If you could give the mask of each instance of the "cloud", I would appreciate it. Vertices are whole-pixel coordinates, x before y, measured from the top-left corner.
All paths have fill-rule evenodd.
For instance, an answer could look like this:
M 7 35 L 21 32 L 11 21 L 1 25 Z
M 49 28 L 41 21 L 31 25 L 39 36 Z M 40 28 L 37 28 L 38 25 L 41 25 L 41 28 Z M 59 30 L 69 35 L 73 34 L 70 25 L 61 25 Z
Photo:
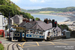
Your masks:
M 41 0 L 41 3 L 44 3 L 45 1 L 46 0 Z
M 37 2 L 39 0 L 29 0 L 32 2 Z
M 44 3 L 46 1 L 44 0 L 30 0 L 30 2 L 32 2 L 37 3 L 35 2 L 40 3 Z

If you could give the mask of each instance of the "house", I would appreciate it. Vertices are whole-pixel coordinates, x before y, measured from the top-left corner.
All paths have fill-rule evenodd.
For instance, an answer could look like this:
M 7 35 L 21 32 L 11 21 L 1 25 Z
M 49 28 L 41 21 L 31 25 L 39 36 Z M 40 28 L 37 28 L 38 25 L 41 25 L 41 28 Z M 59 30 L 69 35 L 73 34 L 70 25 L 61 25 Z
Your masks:
M 0 15 L 0 29 L 5 30 L 5 27 L 8 23 L 7 18 L 5 18 L 2 14 L 1 12 Z
M 51 28 L 52 28 L 52 23 L 46 24 L 45 22 L 41 21 L 34 21 L 36 22 L 34 26 L 33 25 L 32 29 L 37 29 L 43 31 L 45 31 Z
M 23 21 L 23 16 L 21 15 L 15 15 L 14 17 L 10 18 L 11 22 L 12 25 L 17 24 L 21 24 Z
M 54 34 L 55 32 L 54 36 L 61 36 L 62 35 L 61 30 L 58 26 L 54 29 Z
M 45 35 L 45 40 L 46 39 L 48 39 L 46 37 L 48 36 L 53 36 L 51 37 L 57 36 L 61 36 L 61 29 L 57 26 L 56 28 L 52 28 L 52 23 L 46 23 L 42 21 L 33 21 L 29 22 L 23 22 L 18 26 L 23 27 L 24 27 L 28 30 L 27 33 L 29 33 L 40 34 Z M 50 35 L 49 34 L 50 32 Z

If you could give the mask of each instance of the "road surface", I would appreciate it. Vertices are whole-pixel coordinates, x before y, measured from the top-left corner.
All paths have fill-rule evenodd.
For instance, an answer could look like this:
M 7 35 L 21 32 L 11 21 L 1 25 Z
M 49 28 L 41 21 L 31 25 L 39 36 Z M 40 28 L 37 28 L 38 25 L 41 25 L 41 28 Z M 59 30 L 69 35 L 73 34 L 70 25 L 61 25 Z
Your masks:
M 64 40 L 60 40 L 48 41 L 31 41 L 25 42 L 21 42 L 13 41 L 15 42 L 8 41 L 8 40 L 4 38 L 0 38 L 0 41 L 2 41 L 2 43 L 7 44 L 13 44 L 13 43 L 18 45 L 18 47 L 22 48 L 24 50 L 75 50 L 75 39 L 74 41 L 70 41 L 68 38 L 69 41 Z M 9 46 L 9 48 L 10 48 L 10 47 Z

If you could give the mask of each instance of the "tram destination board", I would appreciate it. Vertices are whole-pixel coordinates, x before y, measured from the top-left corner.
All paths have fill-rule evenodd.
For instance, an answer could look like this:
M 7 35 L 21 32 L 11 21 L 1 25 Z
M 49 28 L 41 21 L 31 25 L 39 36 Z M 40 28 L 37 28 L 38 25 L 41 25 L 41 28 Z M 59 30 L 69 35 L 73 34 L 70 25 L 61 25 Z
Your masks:
M 44 35 L 32 34 L 26 34 L 26 38 L 37 38 L 44 39 Z

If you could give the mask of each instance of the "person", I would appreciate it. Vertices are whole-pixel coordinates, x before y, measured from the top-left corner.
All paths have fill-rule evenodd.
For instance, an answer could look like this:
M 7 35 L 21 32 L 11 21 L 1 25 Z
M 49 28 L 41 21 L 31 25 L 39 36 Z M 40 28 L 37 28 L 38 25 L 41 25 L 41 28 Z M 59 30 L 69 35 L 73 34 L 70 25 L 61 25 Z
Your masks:
M 48 32 L 48 36 L 50 36 L 50 32 Z

